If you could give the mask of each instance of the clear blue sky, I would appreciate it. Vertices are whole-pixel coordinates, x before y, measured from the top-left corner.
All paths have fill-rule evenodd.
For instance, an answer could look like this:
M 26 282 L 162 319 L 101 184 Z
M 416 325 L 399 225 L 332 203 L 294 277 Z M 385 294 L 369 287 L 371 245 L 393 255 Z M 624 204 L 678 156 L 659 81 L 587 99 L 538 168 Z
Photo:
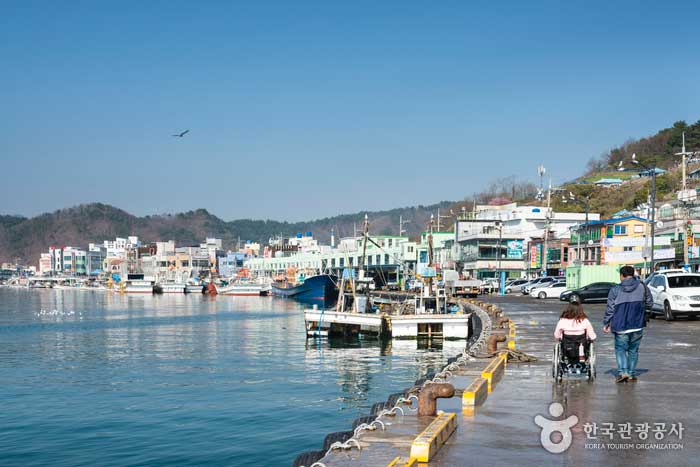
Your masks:
M 461 199 L 499 176 L 516 175 L 536 181 L 536 166 L 543 162 L 557 183 L 580 174 L 588 159 L 632 137 L 643 137 L 682 118 L 691 122 L 700 119 L 700 37 L 697 32 L 698 2 L 601 1 L 597 2 L 335 1 L 127 1 L 16 1 L 3 1 L 0 22 L 0 212 L 30 215 L 91 201 L 107 202 L 137 214 L 174 212 L 203 207 L 227 220 L 246 217 L 300 220 L 356 211 Z M 186 128 L 192 131 L 183 139 L 169 136 Z

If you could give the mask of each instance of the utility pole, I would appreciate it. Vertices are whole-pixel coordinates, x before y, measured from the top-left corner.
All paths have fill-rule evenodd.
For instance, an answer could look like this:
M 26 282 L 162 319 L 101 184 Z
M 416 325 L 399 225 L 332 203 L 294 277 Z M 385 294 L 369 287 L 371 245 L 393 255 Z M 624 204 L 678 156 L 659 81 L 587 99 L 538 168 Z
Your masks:
M 679 199 L 683 205 L 683 225 L 685 229 L 685 234 L 684 236 L 685 244 L 683 249 L 684 255 L 683 269 L 689 268 L 689 262 L 690 256 L 689 251 L 692 246 L 692 242 L 690 234 L 692 234 L 692 227 L 689 226 L 689 210 L 687 207 L 687 193 L 686 160 L 686 156 L 692 156 L 694 153 L 686 151 L 685 142 L 685 134 L 683 131 L 682 136 L 682 151 L 674 155 L 682 157 L 682 189 L 680 199 Z
M 409 220 L 403 220 L 402 216 L 400 214 L 399 223 L 399 233 L 398 231 L 399 236 L 403 236 L 404 233 L 406 233 L 406 229 L 404 229 L 404 225 L 407 223 L 412 222 Z
M 656 223 L 655 218 L 656 194 L 656 181 L 657 167 L 656 162 L 650 167 L 638 161 L 635 154 L 632 155 L 632 163 L 640 166 L 647 171 L 651 173 L 652 184 L 651 189 L 651 241 L 650 262 L 649 269 L 650 273 L 654 273 L 655 253 L 655 231 Z M 622 166 L 623 162 L 621 160 L 618 170 L 625 170 Z
M 543 243 L 542 262 L 542 275 L 543 277 L 547 275 L 547 262 L 548 256 L 547 252 L 548 248 L 548 243 L 549 223 L 550 217 L 551 195 L 552 188 L 551 185 L 551 178 L 550 178 L 548 191 L 547 196 L 547 201 L 545 214 L 544 235 Z
M 497 276 L 499 283 L 499 294 L 502 295 L 504 294 L 504 274 L 502 270 L 502 254 L 503 224 L 500 220 L 496 222 L 496 227 L 499 231 L 499 235 L 497 255 L 498 260 L 497 265 Z

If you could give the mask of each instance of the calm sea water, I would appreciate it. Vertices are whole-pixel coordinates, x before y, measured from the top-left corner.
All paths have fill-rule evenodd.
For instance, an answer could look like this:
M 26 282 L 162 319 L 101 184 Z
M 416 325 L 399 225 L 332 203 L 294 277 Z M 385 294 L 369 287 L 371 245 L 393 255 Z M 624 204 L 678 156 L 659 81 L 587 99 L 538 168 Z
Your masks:
M 326 433 L 350 429 L 353 419 L 366 414 L 372 404 L 405 387 L 458 352 L 463 343 L 448 343 L 444 349 L 418 349 L 416 341 L 394 342 L 380 346 L 375 340 L 331 341 L 305 340 L 302 304 L 270 297 L 146 296 L 123 296 L 100 292 L 0 289 L 0 465 L 110 466 L 237 465 L 286 466 L 303 450 L 319 449 Z

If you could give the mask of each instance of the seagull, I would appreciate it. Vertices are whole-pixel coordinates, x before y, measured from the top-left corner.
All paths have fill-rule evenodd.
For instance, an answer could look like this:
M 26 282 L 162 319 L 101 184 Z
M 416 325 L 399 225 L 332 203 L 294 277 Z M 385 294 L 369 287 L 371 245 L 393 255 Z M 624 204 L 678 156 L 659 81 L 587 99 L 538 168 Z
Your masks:
M 185 136 L 189 131 L 189 129 L 178 134 L 174 134 L 171 136 L 175 137 L 179 137 L 181 138 Z

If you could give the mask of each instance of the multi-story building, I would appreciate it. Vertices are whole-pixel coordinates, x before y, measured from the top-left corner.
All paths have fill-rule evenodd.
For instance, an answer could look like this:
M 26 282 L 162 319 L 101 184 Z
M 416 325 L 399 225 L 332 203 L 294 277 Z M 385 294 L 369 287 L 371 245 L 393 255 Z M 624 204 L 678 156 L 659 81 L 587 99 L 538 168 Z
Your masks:
M 86 269 L 88 275 L 96 276 L 100 274 L 104 271 L 104 261 L 107 257 L 107 250 L 104 246 L 92 243 L 90 243 L 87 251 L 86 262 Z
M 693 271 L 697 271 L 700 266 L 700 206 L 692 204 L 685 204 L 679 201 L 662 204 L 657 210 L 656 219 L 658 224 L 655 230 L 656 236 L 667 237 L 671 238 L 671 244 L 674 249 L 674 258 L 655 260 L 656 265 L 671 267 L 684 264 L 686 249 L 688 257 L 688 264 Z
M 561 276 L 565 275 L 565 271 L 570 263 L 569 252 L 570 238 L 547 238 L 547 254 L 545 258 L 544 253 L 544 237 L 532 238 L 528 243 L 524 251 L 524 257 L 527 270 L 529 276 L 539 275 L 543 269 L 542 261 L 546 259 L 546 274 L 552 276 Z
M 39 271 L 41 275 L 50 275 L 53 273 L 52 264 L 52 255 L 49 251 L 49 253 L 41 253 L 39 264 Z
M 571 239 L 569 243 L 569 260 L 572 264 L 595 265 L 632 265 L 638 268 L 645 267 L 651 256 L 649 232 L 649 223 L 647 219 L 636 216 L 621 217 L 590 222 L 572 228 Z M 675 258 L 675 252 L 671 245 L 671 238 L 667 236 L 655 236 L 655 243 L 654 252 L 655 262 Z
M 529 274 L 536 275 L 540 274 L 541 264 L 535 269 L 530 261 L 526 261 L 531 255 L 524 250 L 536 239 L 544 239 L 546 230 L 548 239 L 568 239 L 570 227 L 583 223 L 587 219 L 598 220 L 600 216 L 596 213 L 578 213 L 558 212 L 539 206 L 519 206 L 515 203 L 495 206 L 487 205 L 475 207 L 474 211 L 462 217 L 455 224 L 455 244 L 453 250 L 455 261 L 461 263 L 463 272 L 468 276 L 480 279 L 497 277 L 500 271 L 504 271 L 507 277 L 521 277 Z M 535 259 L 539 253 L 541 262 L 542 251 L 534 253 Z
M 64 247 L 62 250 L 62 270 L 64 274 L 69 275 L 82 276 L 87 274 L 87 251 L 75 247 Z
M 382 235 L 384 236 L 371 236 L 372 241 L 368 241 L 364 246 L 364 237 L 351 237 L 342 239 L 336 248 L 316 244 L 317 247 L 293 250 L 275 250 L 273 254 L 268 246 L 263 256 L 246 260 L 244 265 L 254 273 L 272 275 L 287 271 L 290 267 L 299 270 L 332 271 L 339 274 L 344 268 L 352 268 L 357 267 L 362 263 L 364 251 L 364 267 L 387 282 L 395 281 L 402 270 L 406 272 L 416 261 L 417 244 L 402 236 Z M 306 244 L 311 245 L 312 241 Z

